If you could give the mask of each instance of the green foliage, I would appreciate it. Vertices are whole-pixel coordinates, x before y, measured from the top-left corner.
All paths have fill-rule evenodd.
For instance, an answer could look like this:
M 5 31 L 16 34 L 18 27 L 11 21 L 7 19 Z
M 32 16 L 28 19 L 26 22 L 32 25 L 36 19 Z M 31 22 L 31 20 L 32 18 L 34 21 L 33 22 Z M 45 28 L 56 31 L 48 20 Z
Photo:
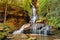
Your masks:
M 41 12 L 44 8 L 46 4 L 47 0 L 38 0 L 39 8 L 40 14 Z
M 39 5 L 40 17 L 46 17 L 48 20 L 49 21 L 48 24 L 54 27 L 55 28 L 56 28 L 60 27 L 60 1 L 58 0 L 38 0 Z M 48 11 L 46 10 L 48 9 Z M 48 8 L 47 7 L 48 5 Z
M 9 32 L 10 30 L 8 26 L 2 23 L 0 23 L 0 40 L 4 38 Z
M 60 13 L 60 2 L 59 4 L 60 1 L 58 0 L 54 0 L 54 2 L 52 2 L 53 4 L 52 8 L 53 6 L 55 10 L 53 10 L 51 11 L 50 9 L 51 13 L 50 11 L 51 15 L 54 15 L 55 19 L 52 19 L 57 21 L 55 21 L 56 25 L 55 23 L 56 26 L 54 27 L 60 27 L 60 15 L 59 17 Z
M 6 0 L 0 0 L 0 4 L 2 4 L 6 3 Z
M 38 0 L 38 2 L 37 2 L 39 7 L 38 8 L 39 12 L 37 12 L 41 15 L 39 16 L 42 17 L 40 16 L 45 17 L 48 19 L 49 23 L 48 24 L 56 28 L 59 27 L 60 27 L 60 0 Z M 0 0 L 0 4 L 8 3 L 6 4 L 12 5 L 12 4 L 19 7 L 23 8 L 23 9 L 28 11 L 30 15 L 31 11 L 31 9 L 30 5 L 32 0 Z M 48 11 L 47 13 L 47 9 L 50 9 Z M 48 8 L 47 7 L 48 5 Z M 46 16 L 44 16 L 44 15 L 45 15 Z
M 19 7 L 24 8 L 22 9 L 27 10 L 30 14 L 30 11 L 31 7 L 30 9 L 31 0 L 14 0 L 14 4 Z M 18 3 L 17 4 L 17 2 L 18 2 Z
M 53 0 L 49 0 L 47 1 L 48 5 L 46 6 L 49 6 L 50 10 L 48 10 L 48 12 L 46 16 L 46 17 L 49 21 L 49 23 L 48 24 L 54 27 L 55 28 L 56 28 L 60 27 L 60 1 L 59 0 L 55 0 L 51 1 Z
M 31 3 L 32 0 L 3 0 L 1 1 L 0 2 L 2 5 L 2 1 L 4 3 L 10 4 L 8 5 L 12 5 L 12 4 L 18 7 L 24 8 L 23 9 L 28 11 L 30 15 L 31 11 L 31 5 L 30 7 Z M 38 9 L 40 13 L 44 7 L 45 7 L 46 3 L 47 0 L 38 0 L 39 8 Z

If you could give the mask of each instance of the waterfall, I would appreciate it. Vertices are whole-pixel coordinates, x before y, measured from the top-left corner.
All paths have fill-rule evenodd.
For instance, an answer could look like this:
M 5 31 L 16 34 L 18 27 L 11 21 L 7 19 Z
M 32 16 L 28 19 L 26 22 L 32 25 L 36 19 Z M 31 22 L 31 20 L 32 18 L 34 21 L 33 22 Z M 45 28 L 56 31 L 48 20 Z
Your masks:
M 34 24 L 37 18 L 36 11 L 36 10 L 34 6 L 34 5 L 31 4 L 32 8 L 31 12 L 32 10 L 31 17 L 31 21 L 30 21 L 33 26 L 33 22 Z M 23 29 L 30 26 L 30 24 L 25 24 L 18 30 L 13 32 L 13 34 L 19 34 L 23 32 L 21 31 L 25 30 Z
M 31 4 L 32 8 L 31 12 L 32 10 L 31 17 L 31 21 L 30 21 L 32 25 L 31 30 L 33 34 L 41 34 L 42 30 L 44 32 L 42 34 L 46 36 L 47 36 L 48 31 L 50 31 L 50 29 L 51 29 L 49 25 L 40 23 L 35 23 L 38 18 L 37 14 L 36 13 L 36 9 L 33 4 Z M 42 28 L 40 29 L 38 31 L 38 28 Z
M 31 26 L 30 30 L 31 30 L 33 34 L 40 34 L 47 35 L 48 31 L 50 31 L 50 29 L 51 29 L 49 25 L 40 23 L 35 23 L 38 18 L 37 14 L 36 13 L 36 9 L 33 4 L 31 4 L 32 8 L 31 10 L 31 14 L 30 19 L 31 17 L 30 24 L 28 23 L 29 24 L 25 24 L 18 30 L 13 32 L 13 34 L 21 34 L 25 28 L 30 27 L 31 24 Z M 43 32 L 45 33 L 40 33 Z
M 37 21 L 36 9 L 33 4 L 31 4 L 32 8 L 31 10 L 31 14 L 30 18 L 31 16 L 31 21 L 30 21 L 32 24 L 35 23 L 36 19 Z
M 13 32 L 13 34 L 21 34 L 24 29 L 23 27 L 24 25 L 18 30 Z
M 30 24 L 25 24 L 18 30 L 13 32 L 13 34 L 21 34 L 25 28 L 30 26 Z

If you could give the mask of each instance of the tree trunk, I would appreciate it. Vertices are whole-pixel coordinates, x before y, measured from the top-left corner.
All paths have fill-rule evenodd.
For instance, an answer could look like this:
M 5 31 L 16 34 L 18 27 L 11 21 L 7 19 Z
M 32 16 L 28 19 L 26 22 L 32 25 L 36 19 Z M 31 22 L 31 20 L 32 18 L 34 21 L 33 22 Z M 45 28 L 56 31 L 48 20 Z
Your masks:
M 6 18 L 7 12 L 7 5 L 6 3 L 5 11 L 4 20 L 4 24 L 6 22 Z

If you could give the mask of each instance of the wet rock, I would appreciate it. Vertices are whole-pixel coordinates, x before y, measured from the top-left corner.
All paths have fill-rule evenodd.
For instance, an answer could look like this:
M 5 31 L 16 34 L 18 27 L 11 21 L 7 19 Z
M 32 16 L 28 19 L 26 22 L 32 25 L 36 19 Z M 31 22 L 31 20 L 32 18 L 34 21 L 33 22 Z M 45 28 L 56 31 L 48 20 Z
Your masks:
M 35 23 L 34 25 L 33 23 L 31 29 L 27 31 L 27 30 L 23 32 L 25 33 L 29 33 L 29 32 L 33 34 L 40 34 L 51 35 L 53 34 L 51 30 L 52 28 L 48 25 L 40 23 Z

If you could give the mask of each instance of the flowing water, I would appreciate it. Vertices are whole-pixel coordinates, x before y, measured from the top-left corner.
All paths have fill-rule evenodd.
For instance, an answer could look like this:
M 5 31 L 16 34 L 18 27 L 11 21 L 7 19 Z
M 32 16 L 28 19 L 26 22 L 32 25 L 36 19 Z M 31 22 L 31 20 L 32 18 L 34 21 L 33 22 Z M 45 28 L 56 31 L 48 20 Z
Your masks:
M 57 40 L 58 38 L 56 39 L 55 35 L 54 37 L 50 36 L 47 36 L 47 33 L 49 33 L 51 29 L 49 25 L 44 24 L 40 23 L 35 23 L 35 22 L 37 19 L 36 10 L 34 6 L 34 5 L 31 4 L 32 8 L 31 18 L 30 23 L 31 23 L 31 27 L 30 32 L 31 30 L 32 34 L 37 34 L 36 38 L 37 36 L 37 40 Z M 23 32 L 25 28 L 30 26 L 29 22 L 28 24 L 24 24 L 19 30 L 13 32 L 13 34 L 19 34 L 23 33 Z M 18 35 L 15 39 L 15 40 L 19 38 L 19 40 L 20 40 L 20 36 Z M 58 33 L 57 31 L 56 34 Z M 41 35 L 40 36 L 40 34 L 41 34 Z M 42 35 L 43 35 L 43 36 L 42 37 Z M 19 36 L 19 37 L 18 38 L 18 36 Z M 25 39 L 24 38 L 24 40 L 25 40 Z M 59 40 L 60 40 L 60 39 L 59 39 Z
M 33 4 L 31 4 L 32 8 L 31 12 L 32 11 L 30 18 L 31 16 L 30 24 L 31 22 L 31 30 L 30 31 L 34 34 L 41 34 L 47 35 L 48 31 L 50 31 L 50 29 L 49 25 L 43 24 L 38 23 L 40 24 L 36 23 L 35 23 L 38 17 L 37 18 L 36 10 Z M 19 30 L 13 32 L 13 34 L 18 34 L 22 33 L 24 29 L 30 26 L 29 22 L 28 24 L 24 24 Z M 42 32 L 43 32 L 44 33 L 42 33 Z
M 34 24 L 37 18 L 35 6 L 34 8 L 34 4 L 33 6 L 31 3 L 32 8 L 31 12 L 32 11 L 31 15 L 31 19 L 30 23 L 33 24 Z M 22 32 L 26 26 L 27 25 L 28 27 L 29 25 L 26 24 L 25 26 L 24 24 L 19 30 L 13 32 L 13 34 L 18 34 L 22 33 Z
M 38 17 L 37 18 L 36 10 L 33 4 L 31 4 L 32 7 L 31 14 L 30 18 L 31 17 L 30 23 L 31 21 L 31 24 L 34 24 Z
M 18 30 L 13 32 L 13 34 L 18 34 L 22 33 L 23 29 L 24 30 L 23 26 Z
M 13 34 L 21 34 L 23 32 L 24 28 L 29 27 L 31 25 L 29 24 L 25 24 L 18 30 L 13 32 Z
M 35 22 L 38 18 L 37 13 L 36 15 L 36 10 L 33 4 L 31 4 L 32 8 L 31 19 L 31 23 L 32 25 L 31 30 L 33 34 L 41 34 L 42 30 L 44 33 L 44 35 L 47 35 L 48 31 L 50 31 L 50 29 L 51 29 L 49 25 L 44 24 L 40 23 L 42 24 L 38 23 L 35 23 Z M 40 28 L 40 29 L 39 30 L 39 28 Z

